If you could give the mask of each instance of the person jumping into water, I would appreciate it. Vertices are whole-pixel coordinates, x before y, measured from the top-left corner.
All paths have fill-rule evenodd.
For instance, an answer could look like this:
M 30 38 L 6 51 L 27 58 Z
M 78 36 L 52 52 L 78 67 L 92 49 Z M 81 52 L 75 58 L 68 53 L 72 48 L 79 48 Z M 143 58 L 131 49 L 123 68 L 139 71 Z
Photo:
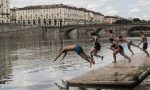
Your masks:
M 116 63 L 116 55 L 119 53 L 125 58 L 129 60 L 129 64 L 131 61 L 131 60 L 124 52 L 124 50 L 122 46 L 117 43 L 119 42 L 112 40 L 114 39 L 111 40 L 112 44 L 110 49 L 113 51 L 113 56 L 114 60 L 113 63 Z
M 98 57 L 100 57 L 103 61 L 103 56 L 101 56 L 97 54 L 98 52 L 99 50 L 100 52 L 101 46 L 101 45 L 98 41 L 98 37 L 97 37 L 95 32 L 93 32 L 91 33 L 92 37 L 91 41 L 95 42 L 94 43 L 94 47 L 92 51 L 89 53 L 91 53 L 91 57 L 95 56 Z
M 120 45 L 119 44 L 119 43 L 114 34 L 112 30 L 108 30 L 110 31 L 106 31 L 106 35 L 109 35 L 109 40 L 111 43 L 110 49 L 113 51 L 113 56 L 114 60 L 113 63 L 116 63 L 116 55 L 119 53 L 125 58 L 129 60 L 129 64 L 131 61 L 131 60 L 124 52 L 124 50 L 122 46 Z
M 61 62 L 65 57 L 66 56 L 68 51 L 75 51 L 77 54 L 90 63 L 90 67 L 91 67 L 93 63 L 94 66 L 95 62 L 94 59 L 85 53 L 84 52 L 81 46 L 77 45 L 67 45 L 63 47 L 60 51 L 60 52 L 56 58 L 53 62 L 57 60 L 61 55 L 63 52 L 64 54 L 64 55 L 62 59 L 61 58 Z
M 121 36 L 120 35 L 118 41 L 121 42 L 126 42 L 127 44 L 127 46 L 130 52 L 134 55 L 134 53 L 131 48 L 131 46 L 133 46 L 139 48 L 141 51 L 142 49 L 137 45 L 136 45 L 131 41 L 133 40 L 127 41 L 129 40 L 125 39 Z
M 149 58 L 149 54 L 147 50 L 148 46 L 147 38 L 146 37 L 143 32 L 138 33 L 140 34 L 141 38 L 141 40 L 139 44 L 138 45 L 139 47 L 142 42 L 143 44 L 143 52 L 145 52 Z

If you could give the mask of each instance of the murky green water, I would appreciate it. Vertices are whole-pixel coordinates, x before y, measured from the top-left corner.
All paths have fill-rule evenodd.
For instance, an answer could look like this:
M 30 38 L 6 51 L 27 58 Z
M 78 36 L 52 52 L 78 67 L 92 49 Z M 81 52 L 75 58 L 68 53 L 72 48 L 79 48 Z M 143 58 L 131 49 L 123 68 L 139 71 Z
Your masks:
M 89 55 L 90 50 L 92 49 L 93 45 L 86 36 L 85 37 L 78 39 L 68 39 L 68 40 L 57 38 L 52 40 L 50 39 L 44 39 L 42 40 L 38 38 L 13 38 L 1 39 L 0 42 L 0 90 L 59 90 L 59 88 L 53 83 L 57 83 L 61 85 L 62 85 L 61 80 L 67 80 L 82 74 L 91 70 L 110 63 L 112 62 L 112 53 L 109 49 L 109 42 L 105 41 L 106 40 L 101 40 L 102 48 L 101 52 L 98 54 L 104 55 L 104 62 L 103 60 L 102 62 L 100 58 L 95 57 L 96 65 L 95 65 L 91 68 L 90 69 L 89 64 L 75 53 L 73 52 L 69 52 L 66 58 L 62 61 L 51 62 L 56 58 L 56 57 L 61 46 L 63 46 L 69 44 L 80 44 L 85 50 Z M 149 90 L 150 88 L 150 77 L 146 77 L 148 78 L 143 82 L 143 84 L 139 86 L 136 90 Z M 134 52 L 136 53 L 140 52 L 140 50 L 133 48 Z M 119 54 L 117 58 L 117 59 L 122 58 Z M 129 52 L 126 48 L 124 52 Z M 73 88 L 72 90 L 78 90 L 77 88 Z M 127 47 L 124 44 L 125 48 Z M 131 38 L 129 39 L 133 39 L 135 38 Z M 127 54 L 130 55 L 130 53 Z

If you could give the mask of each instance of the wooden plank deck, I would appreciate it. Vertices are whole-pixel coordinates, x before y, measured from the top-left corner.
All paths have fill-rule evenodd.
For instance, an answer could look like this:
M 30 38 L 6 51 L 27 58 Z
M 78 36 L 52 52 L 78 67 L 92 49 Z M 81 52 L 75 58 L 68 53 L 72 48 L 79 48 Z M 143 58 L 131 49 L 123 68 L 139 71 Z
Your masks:
M 131 60 L 132 59 L 131 63 L 128 63 L 128 60 L 125 59 L 125 60 L 118 61 L 116 64 L 112 63 L 103 67 L 101 67 L 97 69 L 91 71 L 67 81 L 67 89 L 69 89 L 69 87 L 75 87 L 96 88 L 106 88 L 104 87 L 111 88 L 133 88 L 135 87 L 145 79 L 145 78 L 150 72 L 150 57 L 145 57 L 147 56 L 143 53 L 140 53 L 130 56 Z

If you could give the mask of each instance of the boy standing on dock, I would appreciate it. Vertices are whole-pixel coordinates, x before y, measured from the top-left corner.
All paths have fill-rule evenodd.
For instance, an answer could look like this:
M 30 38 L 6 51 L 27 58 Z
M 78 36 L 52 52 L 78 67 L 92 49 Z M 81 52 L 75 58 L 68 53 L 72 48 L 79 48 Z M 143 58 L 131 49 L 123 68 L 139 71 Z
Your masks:
M 142 42 L 143 44 L 143 52 L 145 52 L 149 58 L 149 54 L 147 50 L 148 46 L 147 38 L 146 37 L 143 32 L 138 33 L 140 34 L 141 38 L 141 40 L 139 44 L 138 45 L 139 47 Z

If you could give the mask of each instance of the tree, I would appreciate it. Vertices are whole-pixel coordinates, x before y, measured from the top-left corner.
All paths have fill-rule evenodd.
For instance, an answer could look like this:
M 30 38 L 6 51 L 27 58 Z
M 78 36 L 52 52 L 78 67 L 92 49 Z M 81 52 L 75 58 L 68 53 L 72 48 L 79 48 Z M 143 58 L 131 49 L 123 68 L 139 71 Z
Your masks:
M 117 20 L 114 24 L 128 24 L 133 22 L 127 19 L 119 19 L 121 20 Z
M 142 21 L 138 18 L 134 18 L 133 21 L 134 22 L 138 23 Z

